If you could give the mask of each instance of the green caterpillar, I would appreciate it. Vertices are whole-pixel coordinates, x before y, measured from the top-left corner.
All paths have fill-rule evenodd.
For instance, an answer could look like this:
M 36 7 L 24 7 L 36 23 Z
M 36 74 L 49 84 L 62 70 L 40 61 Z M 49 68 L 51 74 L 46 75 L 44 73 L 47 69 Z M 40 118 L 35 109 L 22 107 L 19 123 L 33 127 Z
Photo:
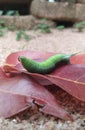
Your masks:
M 65 62 L 70 63 L 70 57 L 74 54 L 57 54 L 53 56 L 52 56 L 46 60 L 42 62 L 38 62 L 34 60 L 26 58 L 27 57 L 21 56 L 18 58 L 21 63 L 25 69 L 29 72 L 35 73 L 46 74 L 51 73 L 56 67 L 60 62 Z

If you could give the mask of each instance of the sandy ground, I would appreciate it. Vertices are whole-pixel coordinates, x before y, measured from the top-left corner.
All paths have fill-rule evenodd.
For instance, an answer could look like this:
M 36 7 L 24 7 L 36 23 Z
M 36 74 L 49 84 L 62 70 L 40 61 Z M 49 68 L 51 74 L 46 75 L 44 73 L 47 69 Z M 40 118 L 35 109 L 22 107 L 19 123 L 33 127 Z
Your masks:
M 69 29 L 65 29 L 62 31 L 60 31 L 55 29 L 49 34 L 43 34 L 39 32 L 41 31 L 30 31 L 26 32 L 33 38 L 29 41 L 25 41 L 23 38 L 21 41 L 16 41 L 16 32 L 10 32 L 6 33 L 6 35 L 0 38 L 0 63 L 3 64 L 5 59 L 6 58 L 8 54 L 21 50 L 28 50 L 26 49 L 33 50 L 39 50 L 51 52 L 64 53 L 70 53 L 81 52 L 85 52 L 85 31 L 84 31 L 81 33 L 74 31 L 76 30 Z M 63 106 L 72 114 L 75 120 L 74 122 L 67 121 L 63 121 L 59 119 L 57 119 L 51 116 L 46 115 L 30 110 L 30 113 L 29 110 L 25 112 L 10 119 L 6 119 L 0 118 L 0 130 L 42 130 L 85 130 L 85 103 L 77 100 L 70 95 L 59 89 L 58 91 L 57 89 L 56 96 L 57 98 L 62 101 Z M 66 103 L 63 102 L 66 101 Z

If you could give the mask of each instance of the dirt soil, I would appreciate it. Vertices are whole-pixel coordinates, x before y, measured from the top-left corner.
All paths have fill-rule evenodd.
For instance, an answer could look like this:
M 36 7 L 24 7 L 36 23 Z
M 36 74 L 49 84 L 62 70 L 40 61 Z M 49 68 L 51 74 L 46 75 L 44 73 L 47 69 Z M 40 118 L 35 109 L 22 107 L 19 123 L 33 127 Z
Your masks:
M 65 29 L 62 31 L 56 30 L 58 29 L 53 29 L 51 34 L 43 34 L 39 32 L 41 31 L 28 31 L 27 33 L 32 36 L 31 40 L 27 41 L 26 41 L 23 39 L 19 41 L 16 41 L 16 32 L 10 32 L 10 31 L 4 36 L 0 38 L 0 61 L 1 65 L 4 63 L 5 59 L 10 53 L 15 52 L 21 50 L 28 50 L 26 49 L 33 50 L 39 50 L 51 52 L 64 53 L 70 53 L 81 52 L 81 53 L 85 52 L 85 29 L 84 31 L 80 33 L 74 30 L 70 29 Z M 32 110 L 28 110 L 18 115 L 17 115 L 10 119 L 6 119 L 0 118 L 0 130 L 85 130 L 85 103 L 74 98 L 70 95 L 65 92 L 59 88 L 58 88 L 56 92 L 56 98 L 58 98 L 62 103 L 63 107 L 74 117 L 74 121 L 72 122 L 68 121 L 64 121 L 60 119 L 55 118 L 55 117 L 43 114 Z

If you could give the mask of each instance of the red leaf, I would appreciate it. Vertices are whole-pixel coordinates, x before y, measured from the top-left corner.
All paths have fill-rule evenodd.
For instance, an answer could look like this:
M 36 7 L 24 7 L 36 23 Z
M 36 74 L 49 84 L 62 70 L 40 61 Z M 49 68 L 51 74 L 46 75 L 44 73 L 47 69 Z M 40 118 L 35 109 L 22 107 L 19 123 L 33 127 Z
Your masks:
M 70 94 L 75 97 L 83 101 L 85 101 L 85 66 L 81 65 L 65 65 L 67 66 L 63 66 L 57 69 L 52 73 L 51 74 L 46 76 L 46 78 L 52 82 L 53 83 L 57 85 Z
M 84 90 L 85 92 L 85 79 L 84 75 L 85 71 L 85 66 L 83 65 L 66 65 L 68 66 L 64 66 L 57 69 L 52 73 L 49 75 L 45 75 L 33 74 L 28 73 L 29 75 L 40 78 L 41 79 L 47 79 L 46 82 L 48 81 L 48 80 L 57 85 L 66 91 L 70 94 L 79 99 L 85 101 Z M 74 64 L 85 64 L 85 54 L 77 54 L 79 55 L 72 56 L 71 59 L 71 63 Z M 45 55 L 43 56 L 43 52 L 41 56 L 42 58 L 43 59 L 44 59 L 46 54 L 47 54 L 47 55 L 51 53 L 44 53 Z M 38 54 L 37 56 L 37 53 L 40 54 L 37 52 L 35 52 L 35 54 L 37 57 L 35 58 L 40 58 Z M 12 55 L 9 56 L 12 57 Z M 69 78 L 68 76 L 69 74 Z M 24 53 L 25 55 L 25 52 Z M 17 53 L 16 54 L 17 56 Z
M 0 90 L 0 117 L 5 117 L 6 118 L 14 115 L 28 108 L 29 106 L 28 107 L 27 97 L 22 95 L 17 94 L 8 92 L 9 91 L 5 91 L 1 89 Z
M 76 65 L 79 64 L 85 64 L 85 54 L 78 54 L 80 55 L 76 55 L 72 57 L 71 56 L 70 62 L 71 60 L 71 64 L 76 64 L 74 65 L 68 65 L 60 67 L 57 69 L 52 73 L 48 75 L 35 74 L 26 72 L 27 71 L 22 71 L 22 66 L 20 69 L 20 66 L 16 66 L 16 67 L 9 67 L 9 72 L 10 70 L 10 68 L 12 69 L 11 72 L 14 68 L 15 69 L 14 72 L 15 71 L 19 73 L 22 72 L 26 73 L 30 76 L 42 79 L 46 79 L 47 82 L 48 80 L 54 84 L 55 84 L 60 87 L 64 90 L 68 92 L 68 93 L 81 100 L 85 101 L 85 73 L 84 75 L 85 71 L 85 66 L 83 65 Z M 25 52 L 19 52 L 12 54 L 7 58 L 6 63 L 13 64 L 13 65 L 17 65 L 19 62 L 18 63 L 18 58 L 20 55 L 24 55 L 29 57 L 30 58 L 40 61 L 44 60 L 50 56 L 54 54 L 53 53 L 35 52 L 26 51 L 28 52 L 23 51 Z M 46 105 L 42 110 L 44 111 L 45 108 L 45 112 L 49 110 L 48 107 L 48 105 Z M 5 66 L 6 68 L 3 69 L 7 70 L 7 67 L 8 66 Z M 51 106 L 50 109 L 51 111 Z M 52 114 L 52 111 L 51 112 Z
M 28 73 L 27 71 L 28 75 L 30 75 L 34 77 L 38 77 L 49 80 L 51 82 L 53 83 L 51 84 L 54 84 L 60 87 L 67 92 L 73 96 L 79 99 L 80 100 L 85 101 L 85 67 L 84 65 L 80 65 L 79 64 L 75 65 L 67 65 L 60 67 L 57 69 L 52 73 L 48 75 L 44 75 L 32 73 Z
M 40 85 L 34 80 L 31 78 L 30 78 L 25 74 L 21 74 L 15 77 L 9 78 L 5 77 L 2 76 L 3 72 L 1 72 L 0 75 L 0 110 L 1 116 L 8 117 L 9 117 L 25 109 L 34 103 L 39 105 L 40 106 L 39 109 L 41 111 L 48 114 L 53 115 L 56 117 L 59 117 L 63 119 L 67 119 L 72 120 L 72 117 L 62 108 L 61 107 L 58 103 L 54 97 L 50 92 Z
M 77 54 L 79 55 L 72 56 L 70 62 L 71 60 L 71 64 L 81 64 L 85 65 L 85 54 Z
M 2 68 L 4 69 L 2 70 L 6 73 L 8 73 L 10 74 L 6 77 L 10 77 L 11 76 L 12 77 L 17 75 L 15 74 L 21 74 L 22 72 L 27 74 L 29 73 L 24 69 L 23 68 L 21 64 L 18 64 L 15 66 L 7 64 L 5 64 Z M 41 76 L 38 76 L 38 74 L 34 74 L 30 73 L 29 74 L 30 75 L 40 84 L 45 86 L 48 85 L 52 85 L 52 82 L 51 82 L 45 78 Z
M 48 75 L 44 75 L 38 74 L 28 73 L 27 71 L 28 75 L 30 75 L 34 77 L 38 77 L 49 80 L 51 82 L 53 83 L 51 84 L 54 84 L 60 87 L 67 92 L 73 96 L 79 99 L 80 100 L 85 101 L 85 67 L 84 65 L 80 65 L 76 64 L 78 65 L 67 65 L 60 67 L 57 69 L 52 73 Z

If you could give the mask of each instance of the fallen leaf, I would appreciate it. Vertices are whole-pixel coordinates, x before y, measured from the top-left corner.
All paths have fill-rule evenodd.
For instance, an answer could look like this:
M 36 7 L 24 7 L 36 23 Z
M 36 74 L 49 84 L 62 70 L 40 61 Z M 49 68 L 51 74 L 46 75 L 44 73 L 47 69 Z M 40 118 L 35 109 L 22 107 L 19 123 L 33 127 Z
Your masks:
M 1 89 L 0 90 L 0 117 L 4 117 L 5 118 L 10 117 L 14 115 L 19 113 L 19 112 L 23 111 L 28 108 L 29 108 L 28 102 L 27 101 L 27 97 L 26 96 L 13 93 L 9 93 L 11 92 L 5 90 L 5 91 Z
M 85 101 L 85 65 L 80 65 L 76 64 L 78 65 L 66 65 L 61 67 L 57 69 L 52 73 L 50 75 L 46 75 L 46 78 L 52 82 L 53 83 L 57 85 L 70 94 L 75 97 L 79 99 L 80 100 Z
M 37 79 L 40 79 L 42 83 L 42 79 L 47 82 L 48 81 L 49 83 L 49 80 L 51 84 L 55 84 L 60 87 L 67 92 L 73 96 L 79 99 L 80 100 L 85 101 L 85 73 L 85 59 L 84 61 L 85 54 L 79 54 L 71 57 L 70 61 L 71 63 L 71 65 L 66 65 L 56 68 L 56 70 L 48 75 L 43 75 L 35 73 L 30 73 L 28 72 L 19 64 L 18 59 L 19 56 L 23 55 L 38 61 L 42 61 L 46 59 L 55 53 L 39 52 L 23 51 L 25 52 L 17 52 L 12 54 L 7 57 L 6 62 L 6 63 L 10 64 L 14 64 L 12 66 L 6 65 L 4 65 L 3 70 L 4 68 L 5 72 L 15 73 L 15 76 L 18 73 L 24 73 L 31 77 L 35 78 L 35 80 L 40 81 Z M 50 98 L 46 99 L 44 97 L 46 97 L 46 92 L 45 95 L 41 97 L 40 102 L 37 100 L 35 100 L 35 104 L 36 104 L 40 105 L 42 101 L 43 97 L 46 102 L 46 106 L 45 103 L 42 109 L 41 107 L 41 111 L 48 113 L 52 115 L 57 112 L 58 113 L 57 116 L 63 119 L 64 115 L 63 118 L 57 108 L 59 107 L 56 107 L 56 109 L 54 109 L 55 103 L 53 105 L 50 101 L 50 106 L 49 104 Z M 44 87 L 44 91 L 41 92 L 47 91 Z M 83 64 L 84 65 L 79 65 L 79 64 Z M 62 111 L 61 109 L 60 111 Z M 69 117 L 68 115 L 67 117 Z M 40 89 L 40 86 L 39 87 Z M 36 94 L 37 96 L 37 93 Z M 39 99 L 39 96 L 38 97 Z
M 54 72 L 48 75 L 43 75 L 30 73 L 26 72 L 23 69 L 23 72 L 28 73 L 28 75 L 30 75 L 36 78 L 36 79 L 40 79 L 41 84 L 42 84 L 42 80 L 51 84 L 55 84 L 60 87 L 67 92 L 73 96 L 79 99 L 80 100 L 85 101 L 85 93 L 84 95 L 85 89 L 85 73 L 84 75 L 85 71 L 85 54 L 79 54 L 72 56 L 70 60 L 71 60 L 71 64 L 73 65 L 68 65 L 57 68 L 56 69 Z M 47 52 L 43 53 L 45 54 L 44 56 L 42 52 L 41 56 L 43 60 L 44 59 L 46 54 L 48 55 L 51 53 L 45 53 Z M 35 55 L 37 55 L 36 59 L 37 57 L 37 59 L 40 58 L 40 57 L 38 52 L 35 52 Z M 21 68 L 18 68 L 22 73 L 22 68 L 23 68 L 21 65 Z M 18 54 L 16 53 L 15 53 L 16 55 Z M 9 56 L 12 57 L 12 55 Z M 22 51 L 21 54 L 22 56 Z M 77 65 L 80 64 L 82 65 Z M 38 53 L 38 55 L 36 54 Z M 15 68 L 17 69 L 17 67 Z M 19 71 L 18 69 L 17 71 Z M 25 52 L 24 53 L 25 55 Z
M 85 54 L 77 54 L 79 55 L 72 56 L 70 60 L 71 64 L 81 64 L 85 65 Z
M 3 76 L 4 73 L 1 68 L 0 79 L 0 116 L 6 117 L 6 118 L 18 113 L 22 111 L 30 106 L 32 106 L 33 103 L 39 107 L 39 111 L 43 112 L 47 114 L 53 115 L 53 116 L 61 118 L 61 119 L 72 120 L 72 117 L 59 105 L 59 101 L 57 101 L 53 95 L 47 90 L 42 86 L 37 83 L 34 79 L 25 74 L 21 74 L 17 75 L 14 77 L 8 78 L 5 76 Z

